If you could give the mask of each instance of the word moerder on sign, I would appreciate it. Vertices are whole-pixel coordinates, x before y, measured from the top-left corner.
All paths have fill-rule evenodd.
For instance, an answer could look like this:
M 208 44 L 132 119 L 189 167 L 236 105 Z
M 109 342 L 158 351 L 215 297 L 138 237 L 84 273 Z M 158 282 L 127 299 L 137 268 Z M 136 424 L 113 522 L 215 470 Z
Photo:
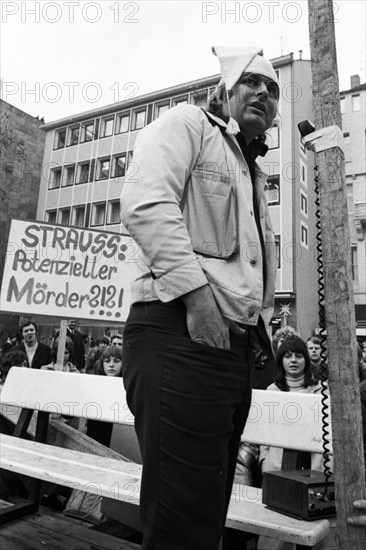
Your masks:
M 113 233 L 57 226 L 44 223 L 12 220 L 8 244 L 0 297 L 0 306 L 2 311 L 83 319 L 105 319 L 123 321 L 127 318 L 130 304 L 130 285 L 137 272 L 138 266 L 138 245 L 129 237 Z

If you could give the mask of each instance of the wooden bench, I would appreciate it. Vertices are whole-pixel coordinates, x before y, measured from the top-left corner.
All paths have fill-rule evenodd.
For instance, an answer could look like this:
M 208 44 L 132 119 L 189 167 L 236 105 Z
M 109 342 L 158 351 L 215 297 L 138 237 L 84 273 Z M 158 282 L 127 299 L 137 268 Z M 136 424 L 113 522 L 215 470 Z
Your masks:
M 12 435 L 0 435 L 1 468 L 42 480 L 93 493 L 114 500 L 138 506 L 142 466 L 133 462 L 126 462 L 53 446 L 47 444 L 47 421 L 50 413 L 104 421 L 124 425 L 131 442 L 131 431 L 134 435 L 133 418 L 127 406 L 122 379 L 115 378 L 28 369 L 13 367 L 10 371 L 1 393 L 1 405 L 6 408 L 8 417 L 23 409 Z M 321 395 L 300 394 L 254 390 L 249 417 L 243 436 L 245 441 L 257 444 L 268 444 L 295 450 L 318 452 L 322 450 Z M 308 548 L 314 546 L 329 533 L 329 521 L 325 519 L 309 522 L 295 519 L 268 509 L 261 503 L 261 489 L 234 484 L 226 525 L 233 529 L 260 534 Z M 37 411 L 37 425 L 35 441 L 24 439 L 33 411 Z M 35 510 L 40 498 L 39 487 L 35 489 L 34 500 L 19 512 Z M 0 520 L 5 521 L 14 516 L 14 512 L 0 511 Z

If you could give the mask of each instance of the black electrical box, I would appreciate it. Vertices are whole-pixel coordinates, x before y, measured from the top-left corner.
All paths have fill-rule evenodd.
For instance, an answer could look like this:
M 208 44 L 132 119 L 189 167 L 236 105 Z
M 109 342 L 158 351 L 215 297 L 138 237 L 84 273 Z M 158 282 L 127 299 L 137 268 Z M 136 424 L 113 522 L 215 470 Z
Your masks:
M 329 478 L 327 483 L 323 472 L 312 470 L 293 470 L 289 471 L 263 472 L 262 502 L 269 508 L 289 516 L 309 521 L 334 516 L 336 513 L 335 504 L 334 481 L 333 475 Z

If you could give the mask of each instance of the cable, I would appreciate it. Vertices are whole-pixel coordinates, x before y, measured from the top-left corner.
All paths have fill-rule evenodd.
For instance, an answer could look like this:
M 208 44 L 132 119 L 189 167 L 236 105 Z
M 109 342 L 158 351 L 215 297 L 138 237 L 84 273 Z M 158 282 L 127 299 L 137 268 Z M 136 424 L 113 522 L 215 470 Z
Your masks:
M 317 219 L 316 223 L 317 257 L 318 289 L 319 323 L 319 336 L 321 344 L 321 362 L 320 367 L 321 381 L 322 425 L 323 471 L 325 478 L 325 488 L 323 498 L 327 495 L 329 478 L 332 474 L 329 465 L 330 460 L 329 455 L 330 451 L 329 447 L 330 443 L 329 437 L 330 433 L 329 426 L 329 396 L 327 393 L 328 387 L 327 382 L 328 374 L 326 346 L 326 327 L 325 306 L 323 256 L 322 251 L 321 228 L 319 192 L 319 187 L 318 182 L 319 178 L 318 173 L 318 167 L 314 166 L 315 176 L 314 178 L 316 199 L 315 200 L 316 210 L 315 214 Z

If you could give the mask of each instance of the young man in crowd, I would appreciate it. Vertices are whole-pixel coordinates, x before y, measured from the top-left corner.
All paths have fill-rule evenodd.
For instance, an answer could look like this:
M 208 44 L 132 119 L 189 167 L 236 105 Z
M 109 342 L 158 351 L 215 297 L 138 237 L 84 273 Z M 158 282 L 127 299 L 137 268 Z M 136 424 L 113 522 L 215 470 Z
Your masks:
M 311 368 L 313 376 L 315 380 L 320 381 L 322 380 L 321 365 L 322 360 L 321 357 L 321 341 L 317 336 L 312 336 L 307 339 L 307 346 L 311 362 Z M 325 378 L 328 379 L 328 370 L 325 364 Z
M 26 353 L 28 365 L 31 368 L 39 368 L 50 363 L 51 361 L 51 348 L 45 344 L 38 342 L 37 338 L 38 334 L 38 328 L 35 322 L 31 321 L 25 321 L 20 328 L 21 335 L 23 340 L 18 349 Z

